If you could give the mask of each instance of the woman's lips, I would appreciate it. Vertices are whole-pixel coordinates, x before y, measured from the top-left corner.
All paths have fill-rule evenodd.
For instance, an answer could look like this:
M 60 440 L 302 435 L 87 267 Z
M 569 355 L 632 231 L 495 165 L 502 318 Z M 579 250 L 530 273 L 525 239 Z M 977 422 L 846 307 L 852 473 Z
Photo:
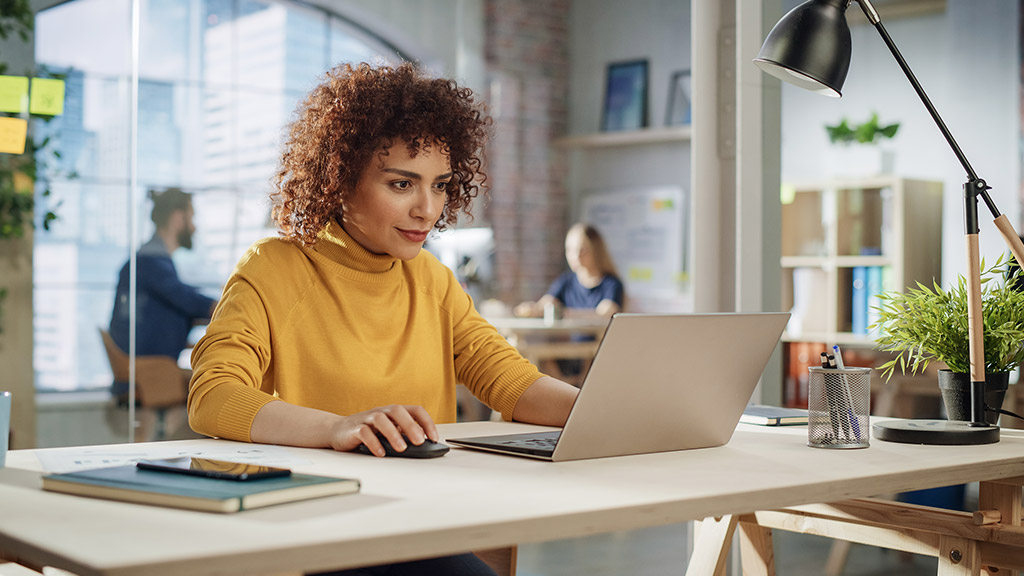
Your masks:
M 406 230 L 400 229 L 399 231 L 406 239 L 410 241 L 419 243 L 424 242 L 427 238 L 429 231 L 424 231 Z

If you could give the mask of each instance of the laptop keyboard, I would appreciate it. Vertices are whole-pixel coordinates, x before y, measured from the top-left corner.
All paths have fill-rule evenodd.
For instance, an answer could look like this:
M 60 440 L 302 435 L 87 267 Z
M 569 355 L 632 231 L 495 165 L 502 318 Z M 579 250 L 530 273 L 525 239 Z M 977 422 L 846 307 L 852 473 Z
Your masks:
M 546 437 L 542 438 L 528 438 L 507 440 L 496 442 L 496 443 L 504 446 L 508 446 L 526 448 L 546 450 L 554 450 L 557 441 L 557 437 Z
M 519 454 L 549 458 L 553 456 L 556 444 L 561 434 L 560 430 L 555 431 L 527 433 L 456 439 L 450 437 L 448 441 L 454 444 L 515 454 Z

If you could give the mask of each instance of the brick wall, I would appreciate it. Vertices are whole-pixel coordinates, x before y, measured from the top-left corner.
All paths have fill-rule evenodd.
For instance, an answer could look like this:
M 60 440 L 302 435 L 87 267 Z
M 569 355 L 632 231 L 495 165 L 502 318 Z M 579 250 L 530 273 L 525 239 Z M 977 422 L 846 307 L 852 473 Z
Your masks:
M 569 63 L 569 0 L 486 0 L 485 19 L 486 58 L 490 87 L 488 96 L 495 121 L 494 137 L 488 151 L 488 163 L 491 199 L 484 212 L 494 231 L 497 296 L 507 304 L 540 297 L 552 281 L 565 267 L 563 242 L 570 210 L 566 181 L 568 156 L 565 151 L 554 148 L 551 141 L 566 134 L 568 121 Z

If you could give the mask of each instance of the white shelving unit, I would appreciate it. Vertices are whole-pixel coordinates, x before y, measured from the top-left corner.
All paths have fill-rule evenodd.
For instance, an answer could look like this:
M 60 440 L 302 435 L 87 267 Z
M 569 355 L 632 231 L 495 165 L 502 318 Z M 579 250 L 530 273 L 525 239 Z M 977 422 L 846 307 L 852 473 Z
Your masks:
M 873 336 L 852 333 L 852 288 L 854 267 L 878 266 L 884 269 L 882 290 L 897 291 L 922 283 L 928 285 L 941 276 L 942 183 L 891 176 L 879 176 L 870 178 L 829 180 L 794 184 L 787 187 L 793 197 L 782 206 L 782 288 L 783 309 L 794 309 L 794 318 L 782 340 L 793 342 L 817 342 L 873 346 Z

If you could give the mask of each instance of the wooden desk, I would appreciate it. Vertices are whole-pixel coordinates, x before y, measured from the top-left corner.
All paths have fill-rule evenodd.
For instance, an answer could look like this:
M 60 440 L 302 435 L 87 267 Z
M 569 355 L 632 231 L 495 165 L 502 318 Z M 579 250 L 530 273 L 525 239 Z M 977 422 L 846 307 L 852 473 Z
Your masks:
M 0 475 L 0 558 L 36 566 L 51 565 L 83 575 L 271 574 L 336 569 L 682 522 L 720 516 L 725 529 L 754 512 L 975 481 L 989 481 L 1024 475 L 1024 433 L 1006 430 L 1000 444 L 971 447 L 933 447 L 874 442 L 869 449 L 848 451 L 807 448 L 805 427 L 777 429 L 740 425 L 730 444 L 719 448 L 558 463 L 550 463 L 454 448 L 447 456 L 433 460 L 380 459 L 325 450 L 287 449 L 306 463 L 292 466 L 299 471 L 357 477 L 363 481 L 362 493 L 259 509 L 232 515 L 219 515 L 77 497 L 41 491 L 39 457 L 58 449 L 10 452 Z M 442 437 L 467 436 L 538 429 L 532 426 L 499 422 L 478 422 L 440 426 Z M 690 575 L 714 573 L 699 561 L 711 558 L 720 530 L 702 529 Z M 1003 524 L 975 529 L 967 535 L 994 534 L 1008 543 L 1020 538 L 1019 529 L 1006 526 L 1008 515 Z M 212 439 L 158 444 L 184 452 L 234 444 Z M 137 444 L 101 447 L 113 453 L 143 456 L 154 445 Z M 983 483 L 983 492 L 1001 484 Z M 901 521 L 898 513 L 886 520 Z
M 562 359 L 592 359 L 607 328 L 610 318 L 593 316 L 581 318 L 565 318 L 548 322 L 541 318 L 501 317 L 486 317 L 520 352 L 524 356 L 536 365 L 541 360 L 557 358 Z M 571 335 L 584 335 L 594 337 L 587 341 L 569 341 Z

